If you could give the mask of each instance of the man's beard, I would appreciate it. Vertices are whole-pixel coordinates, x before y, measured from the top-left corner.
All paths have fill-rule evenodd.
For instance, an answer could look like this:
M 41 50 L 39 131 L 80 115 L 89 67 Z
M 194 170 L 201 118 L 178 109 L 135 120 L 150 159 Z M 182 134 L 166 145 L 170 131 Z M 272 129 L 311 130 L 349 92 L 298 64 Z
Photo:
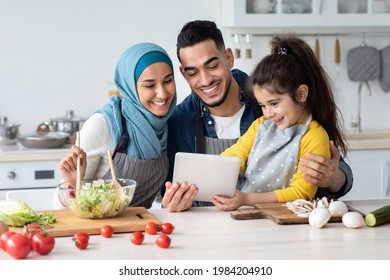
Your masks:
M 202 100 L 205 104 L 206 106 L 210 108 L 214 108 L 219 106 L 223 104 L 225 101 L 227 99 L 231 84 L 231 81 L 232 77 L 229 77 L 229 79 L 226 84 L 226 88 L 221 99 L 212 103 L 208 103 L 203 100 Z M 200 98 L 199 94 L 198 97 Z

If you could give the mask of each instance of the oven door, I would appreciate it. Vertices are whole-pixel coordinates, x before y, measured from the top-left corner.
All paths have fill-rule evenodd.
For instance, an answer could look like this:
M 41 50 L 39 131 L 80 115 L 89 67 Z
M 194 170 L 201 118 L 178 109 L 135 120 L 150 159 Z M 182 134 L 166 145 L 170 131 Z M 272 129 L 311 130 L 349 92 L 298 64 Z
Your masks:
M 13 199 L 17 198 L 27 203 L 32 208 L 35 210 L 48 210 L 53 209 L 53 203 L 54 191 L 60 180 L 58 169 L 58 160 L 54 160 L 52 161 L 31 161 L 9 162 L 0 162 L 0 199 Z

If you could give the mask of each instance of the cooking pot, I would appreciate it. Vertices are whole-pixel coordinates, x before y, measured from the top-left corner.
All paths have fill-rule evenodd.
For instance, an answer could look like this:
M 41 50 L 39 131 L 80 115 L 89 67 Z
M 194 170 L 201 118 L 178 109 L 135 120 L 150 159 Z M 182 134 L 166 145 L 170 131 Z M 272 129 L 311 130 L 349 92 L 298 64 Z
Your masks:
M 54 118 L 50 119 L 50 124 L 52 127 L 52 131 L 59 132 L 69 133 L 71 136 L 75 134 L 78 130 L 80 130 L 82 126 L 85 121 L 85 119 L 75 116 L 74 111 L 72 110 L 67 110 L 65 116 L 57 118 Z
M 9 123 L 7 117 L 5 116 L 0 116 L 0 145 L 9 145 L 16 144 L 18 135 L 19 135 L 19 130 L 20 124 L 13 124 Z
M 63 147 L 67 142 L 69 135 L 68 133 L 60 132 L 50 132 L 46 133 L 40 133 L 25 135 L 19 135 L 17 139 L 21 145 L 27 148 L 43 149 L 58 148 Z

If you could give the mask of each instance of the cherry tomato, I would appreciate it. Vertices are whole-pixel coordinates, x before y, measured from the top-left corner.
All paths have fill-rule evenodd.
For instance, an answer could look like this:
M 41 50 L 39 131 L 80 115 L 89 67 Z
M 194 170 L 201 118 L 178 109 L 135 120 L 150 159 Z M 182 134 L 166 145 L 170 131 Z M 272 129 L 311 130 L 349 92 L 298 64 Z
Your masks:
M 158 225 L 154 222 L 148 222 L 145 226 L 145 232 L 148 234 L 153 235 L 157 233 L 158 231 Z
M 163 234 L 159 236 L 158 236 L 156 240 L 156 243 L 158 247 L 163 248 L 168 248 L 170 246 L 171 240 L 169 236 L 164 234 Z
M 78 233 L 74 234 L 73 238 L 76 239 L 79 237 L 83 237 L 87 239 L 88 242 L 89 240 L 90 235 L 88 233 L 84 232 L 76 232 Z
M 160 231 L 165 234 L 171 234 L 173 232 L 174 228 L 174 226 L 170 223 L 163 223 L 160 227 Z
M 75 198 L 76 196 L 74 191 L 69 191 L 68 196 L 71 198 Z M 69 184 L 67 188 L 70 189 L 74 189 L 76 188 L 70 185 Z
M 9 238 L 6 243 L 6 252 L 11 256 L 16 259 L 23 259 L 27 257 L 31 250 L 30 240 L 25 236 L 22 234 L 17 233 L 9 237 Z
M 89 242 L 88 238 L 87 238 L 83 236 L 80 236 L 76 238 L 73 238 L 73 240 L 75 243 L 75 245 L 78 249 L 83 250 L 87 248 L 88 246 L 88 242 Z
M 55 238 L 46 232 L 39 232 L 41 233 L 37 233 L 32 237 L 31 244 L 31 245 L 34 251 L 41 255 L 46 255 L 50 253 L 53 249 L 55 245 Z
M 108 225 L 106 225 L 101 228 L 101 235 L 107 238 L 110 238 L 113 234 L 114 230 L 112 226 Z
M 31 247 L 32 245 L 32 243 L 31 243 L 33 236 L 37 233 L 39 233 L 43 231 L 43 229 L 40 225 L 34 224 L 27 224 L 29 225 L 25 225 L 23 229 L 22 234 L 27 237 L 30 241 Z M 33 249 L 32 246 L 31 248 Z
M 0 237 L 0 245 L 3 251 L 6 251 L 6 244 L 7 240 L 13 235 L 17 233 L 12 231 L 8 231 L 3 233 L 2 233 Z
M 142 243 L 144 240 L 144 234 L 142 232 L 138 231 L 134 232 L 130 235 L 130 240 L 133 244 L 138 245 L 142 244 Z

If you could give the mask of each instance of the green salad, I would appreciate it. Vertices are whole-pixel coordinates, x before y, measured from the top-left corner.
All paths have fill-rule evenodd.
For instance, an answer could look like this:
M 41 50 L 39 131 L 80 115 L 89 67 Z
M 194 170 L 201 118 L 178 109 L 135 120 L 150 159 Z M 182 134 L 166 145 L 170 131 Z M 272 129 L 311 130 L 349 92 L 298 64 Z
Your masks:
M 105 184 L 103 178 L 92 182 L 82 185 L 79 192 L 74 191 L 76 195 L 72 198 L 68 198 L 68 208 L 75 212 L 80 217 L 93 219 L 98 218 L 103 218 L 116 216 L 120 212 L 126 207 L 128 206 L 129 202 L 128 196 L 123 192 L 123 194 L 118 194 L 112 189 L 111 184 Z

